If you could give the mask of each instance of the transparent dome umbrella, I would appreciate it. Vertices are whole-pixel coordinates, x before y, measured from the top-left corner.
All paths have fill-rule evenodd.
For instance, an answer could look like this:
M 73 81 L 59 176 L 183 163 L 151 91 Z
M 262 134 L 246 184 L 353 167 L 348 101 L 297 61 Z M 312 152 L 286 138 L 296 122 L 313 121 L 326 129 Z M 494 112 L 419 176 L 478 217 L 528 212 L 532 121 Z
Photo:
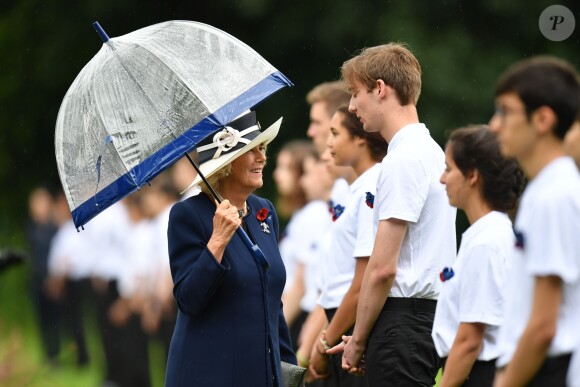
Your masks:
M 190 151 L 203 139 L 283 87 L 292 85 L 288 79 L 250 47 L 227 33 L 208 25 L 190 21 L 169 21 L 147 27 L 116 38 L 109 38 L 98 23 L 93 23 L 104 43 L 101 49 L 82 70 L 71 85 L 62 102 L 58 115 L 55 134 L 55 148 L 59 174 L 77 229 L 108 207 L 141 187 Z

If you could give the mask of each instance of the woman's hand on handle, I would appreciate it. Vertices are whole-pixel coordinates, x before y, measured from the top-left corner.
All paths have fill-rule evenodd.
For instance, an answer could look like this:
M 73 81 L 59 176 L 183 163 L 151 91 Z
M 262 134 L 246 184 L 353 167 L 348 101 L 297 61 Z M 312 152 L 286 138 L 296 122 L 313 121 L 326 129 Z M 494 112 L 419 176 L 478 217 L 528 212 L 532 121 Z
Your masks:
M 237 229 L 241 224 L 242 220 L 239 216 L 237 207 L 233 206 L 227 199 L 218 204 L 217 204 L 216 211 L 213 220 L 213 232 L 207 246 L 210 251 L 219 262 L 221 262 L 225 248 L 233 236 Z

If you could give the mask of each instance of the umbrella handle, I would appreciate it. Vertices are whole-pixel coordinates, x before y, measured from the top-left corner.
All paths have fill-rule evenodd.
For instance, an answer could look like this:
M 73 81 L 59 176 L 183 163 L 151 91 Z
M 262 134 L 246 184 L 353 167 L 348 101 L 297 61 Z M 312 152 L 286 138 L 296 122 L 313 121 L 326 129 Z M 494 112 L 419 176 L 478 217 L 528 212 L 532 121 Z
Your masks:
M 196 171 L 202 180 L 206 185 L 210 191 L 215 200 L 220 204 L 223 200 L 220 195 L 216 192 L 206 179 L 204 175 L 202 173 L 197 165 L 189 155 L 188 153 L 185 153 L 185 155 Z
M 261 250 L 258 245 L 253 243 L 245 231 L 242 227 L 238 227 L 236 231 L 238 235 L 242 240 L 246 246 L 252 253 L 256 260 L 266 269 L 270 268 L 269 262 Z

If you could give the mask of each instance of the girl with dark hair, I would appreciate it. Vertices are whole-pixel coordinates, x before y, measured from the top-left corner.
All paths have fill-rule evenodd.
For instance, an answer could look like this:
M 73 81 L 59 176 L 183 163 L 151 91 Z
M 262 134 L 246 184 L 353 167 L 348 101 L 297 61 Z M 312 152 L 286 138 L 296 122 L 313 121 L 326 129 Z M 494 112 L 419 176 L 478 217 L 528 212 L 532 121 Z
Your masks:
M 498 356 L 497 335 L 503 317 L 504 287 L 508 265 L 508 257 L 516 241 L 507 212 L 513 210 L 523 187 L 523 175 L 515 161 L 506 159 L 501 155 L 498 140 L 487 126 L 472 126 L 456 130 L 451 135 L 445 150 L 446 167 L 439 181 L 445 185 L 450 204 L 464 211 L 470 224 L 463 236 L 457 257 L 451 266 L 443 268 L 440 277 L 443 284 L 436 310 L 432 335 L 438 354 L 443 360 L 443 375 L 440 386 L 491 386 L 495 375 L 495 361 Z
M 348 111 L 347 106 L 341 106 L 331 119 L 331 132 L 327 144 L 336 166 L 349 166 L 353 168 L 357 177 L 350 185 L 349 196 L 339 214 L 335 214 L 335 220 L 330 232 L 330 247 L 324 263 L 324 283 L 318 305 L 324 308 L 328 323 L 311 351 L 310 372 L 316 379 L 332 376 L 337 386 L 367 386 L 366 379 L 349 374 L 341 368 L 341 355 L 332 355 L 330 359 L 326 353 L 327 349 L 341 342 L 342 335 L 351 333 L 354 326 L 359 293 L 362 280 L 374 243 L 373 220 L 373 205 L 379 171 L 379 164 L 386 154 L 388 145 L 379 133 L 367 133 L 356 115 Z

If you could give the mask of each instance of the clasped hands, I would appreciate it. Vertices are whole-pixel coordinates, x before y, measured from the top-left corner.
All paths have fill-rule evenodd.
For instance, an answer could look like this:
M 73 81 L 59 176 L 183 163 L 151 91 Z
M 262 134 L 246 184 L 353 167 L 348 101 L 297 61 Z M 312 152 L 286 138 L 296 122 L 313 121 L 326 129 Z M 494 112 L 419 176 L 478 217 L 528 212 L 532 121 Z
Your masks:
M 366 370 L 366 366 L 364 354 L 366 348 L 362 345 L 356 343 L 351 336 L 342 335 L 343 341 L 325 352 L 328 354 L 338 354 L 343 353 L 342 358 L 342 368 L 346 371 L 354 375 L 364 375 Z M 310 372 L 314 374 L 316 379 L 317 370 L 313 368 L 312 363 L 310 367 Z

